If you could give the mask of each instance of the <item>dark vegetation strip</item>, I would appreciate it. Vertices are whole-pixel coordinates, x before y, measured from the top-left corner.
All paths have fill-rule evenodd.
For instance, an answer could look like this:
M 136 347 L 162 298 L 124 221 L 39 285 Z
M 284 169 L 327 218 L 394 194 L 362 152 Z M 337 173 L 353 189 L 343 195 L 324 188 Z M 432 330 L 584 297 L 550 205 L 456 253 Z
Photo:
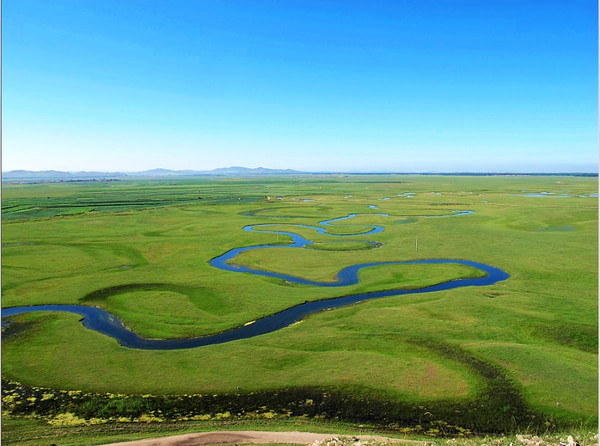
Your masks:
M 136 291 L 167 291 L 174 292 L 190 296 L 202 290 L 202 288 L 189 287 L 181 285 L 162 283 L 135 283 L 133 284 L 127 284 L 109 287 L 96 290 L 87 294 L 80 299 L 81 302 L 97 302 L 105 299 L 111 296 Z
M 383 246 L 384 244 L 380 242 L 363 241 L 355 240 L 349 240 L 346 242 L 340 242 L 336 241 L 330 242 L 313 242 L 313 244 L 305 246 L 306 250 L 307 249 L 330 251 L 349 251 L 368 250 L 377 248 Z
M 512 432 L 532 426 L 536 429 L 542 429 L 552 426 L 556 426 L 557 422 L 544 415 L 535 413 L 526 403 L 519 388 L 507 376 L 499 367 L 486 362 L 469 353 L 458 346 L 446 343 L 442 343 L 421 339 L 410 339 L 409 342 L 432 351 L 439 355 L 460 363 L 465 367 L 483 379 L 483 387 L 475 399 L 457 403 L 444 403 L 436 408 L 437 417 L 453 420 L 458 414 L 458 420 L 465 419 L 474 422 L 474 429 L 484 432 Z
M 409 342 L 462 364 L 482 379 L 484 385 L 478 395 L 469 399 L 426 402 L 403 402 L 391 400 L 368 392 L 363 388 L 286 387 L 278 390 L 216 394 L 168 395 L 136 395 L 108 394 L 60 390 L 25 385 L 2 378 L 3 409 L 9 415 L 22 416 L 26 415 L 49 419 L 68 413 L 84 420 L 96 419 L 130 421 L 153 417 L 156 421 L 246 419 L 264 419 L 297 417 L 369 424 L 394 431 L 422 433 L 430 435 L 463 435 L 473 433 L 508 433 L 526 430 L 530 432 L 544 432 L 571 427 L 565 422 L 560 422 L 548 415 L 539 413 L 528 407 L 519 389 L 500 368 L 485 362 L 457 346 L 420 339 L 414 339 Z
M 545 340 L 554 343 L 577 349 L 586 352 L 598 354 L 598 332 L 597 327 L 567 325 L 559 322 L 555 322 L 551 325 L 537 324 L 531 324 L 530 329 L 532 334 L 537 337 Z

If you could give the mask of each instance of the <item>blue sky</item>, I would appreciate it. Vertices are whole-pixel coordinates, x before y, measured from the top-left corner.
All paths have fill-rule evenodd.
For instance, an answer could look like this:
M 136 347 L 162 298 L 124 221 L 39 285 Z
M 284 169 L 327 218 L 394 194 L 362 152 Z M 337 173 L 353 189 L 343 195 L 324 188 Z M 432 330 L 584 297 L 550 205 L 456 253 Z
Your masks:
M 181 0 L 3 0 L 2 5 L 2 64 L 3 170 L 29 169 L 136 171 L 155 168 L 204 170 L 234 165 L 319 171 L 480 171 L 487 172 L 598 171 L 597 1 L 593 0 L 524 0 L 472 1 L 450 0 L 337 1 Z

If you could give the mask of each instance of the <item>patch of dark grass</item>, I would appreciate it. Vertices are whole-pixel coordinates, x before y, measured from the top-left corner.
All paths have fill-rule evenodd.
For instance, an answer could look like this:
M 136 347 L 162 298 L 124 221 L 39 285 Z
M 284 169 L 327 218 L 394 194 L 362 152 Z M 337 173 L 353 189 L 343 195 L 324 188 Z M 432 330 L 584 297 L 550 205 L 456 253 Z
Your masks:
M 489 298 L 495 298 L 505 296 L 508 294 L 503 292 L 497 291 L 487 291 L 482 293 L 485 296 Z
M 7 322 L 3 322 L 1 327 L 2 341 L 7 341 L 16 337 L 25 332 L 29 331 L 36 326 L 39 325 L 39 321 L 14 321 L 14 320 L 9 323 Z
M 288 207 L 278 206 L 274 206 L 272 207 L 262 208 L 244 212 L 240 212 L 239 215 L 244 216 L 249 216 L 253 217 L 260 216 L 258 217 L 279 218 L 287 219 L 290 218 L 315 218 L 315 215 L 264 215 L 263 212 L 271 212 L 277 210 L 283 209 L 287 211 L 293 208 L 286 206 Z
M 308 249 L 330 251 L 353 251 L 368 250 L 377 248 L 383 246 L 383 243 L 379 242 L 359 241 L 345 241 L 341 242 L 315 242 L 312 244 L 306 246 L 303 248 Z
M 197 290 L 192 287 L 188 287 L 180 285 L 164 283 L 129 283 L 131 284 L 126 284 L 99 289 L 87 294 L 80 299 L 81 302 L 95 302 L 107 299 L 108 297 L 120 294 L 137 291 L 168 291 L 182 294 L 190 296 L 194 294 Z
M 598 331 L 597 327 L 570 325 L 558 322 L 550 322 L 546 324 L 539 324 L 531 326 L 531 332 L 533 336 L 558 344 L 577 349 L 591 353 L 598 353 Z
M 403 219 L 395 221 L 396 224 L 407 224 L 414 223 L 418 221 L 418 219 L 414 218 L 405 218 L 407 219 Z

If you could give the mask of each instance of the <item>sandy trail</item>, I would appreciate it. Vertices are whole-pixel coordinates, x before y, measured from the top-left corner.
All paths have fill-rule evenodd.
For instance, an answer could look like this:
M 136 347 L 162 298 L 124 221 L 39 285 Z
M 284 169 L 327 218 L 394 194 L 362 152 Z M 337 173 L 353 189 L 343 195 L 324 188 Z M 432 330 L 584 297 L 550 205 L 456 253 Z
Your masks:
M 346 435 L 300 432 L 279 432 L 257 431 L 219 431 L 215 432 L 193 433 L 159 438 L 138 440 L 118 443 L 112 443 L 104 446 L 191 446 L 224 444 L 263 443 L 285 443 L 311 445 L 316 441 L 320 441 L 337 437 L 343 437 L 361 440 L 376 440 L 387 443 L 398 443 L 418 445 L 426 445 L 428 442 L 397 439 L 378 436 L 366 435 Z

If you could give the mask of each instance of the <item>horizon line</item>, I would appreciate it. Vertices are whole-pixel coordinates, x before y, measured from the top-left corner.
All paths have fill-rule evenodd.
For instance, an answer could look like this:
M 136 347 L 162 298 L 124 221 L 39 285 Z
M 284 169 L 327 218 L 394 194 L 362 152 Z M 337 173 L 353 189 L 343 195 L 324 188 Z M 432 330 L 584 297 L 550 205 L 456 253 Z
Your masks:
M 374 170 L 299 170 L 288 168 L 266 168 L 262 167 L 250 168 L 239 166 L 231 166 L 205 170 L 191 169 L 176 169 L 156 168 L 137 171 L 107 171 L 85 170 L 58 170 L 54 169 L 42 170 L 15 169 L 7 171 L 1 170 L 2 175 L 18 172 L 35 174 L 52 173 L 73 174 L 128 175 L 149 173 L 159 171 L 178 173 L 183 176 L 188 175 L 202 175 L 230 170 L 241 169 L 239 173 L 257 171 L 272 171 L 276 173 L 299 174 L 356 174 L 360 175 L 371 174 L 381 175 L 382 174 L 404 174 L 409 175 L 414 174 L 421 175 L 425 174 L 462 175 L 474 174 L 475 175 L 566 175 L 598 175 L 598 170 L 580 171 L 515 171 L 509 170 L 501 171 L 479 170 L 417 171 Z

